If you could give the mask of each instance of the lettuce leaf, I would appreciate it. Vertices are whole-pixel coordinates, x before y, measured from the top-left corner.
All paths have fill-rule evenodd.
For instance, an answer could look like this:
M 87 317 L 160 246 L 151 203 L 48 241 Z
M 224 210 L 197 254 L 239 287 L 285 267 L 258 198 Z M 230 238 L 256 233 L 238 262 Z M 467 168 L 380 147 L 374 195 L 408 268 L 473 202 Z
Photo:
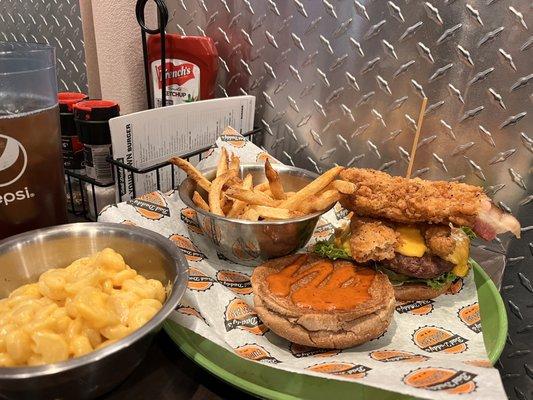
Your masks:
M 321 241 L 316 243 L 314 250 L 314 252 L 323 257 L 329 258 L 333 260 L 340 259 L 352 260 L 352 257 L 343 249 L 338 247 L 331 241 Z
M 461 229 L 468 237 L 471 240 L 475 239 L 477 236 L 475 232 L 469 227 L 465 226 L 462 226 Z
M 384 267 L 378 266 L 377 268 L 388 276 L 393 286 L 400 286 L 406 283 L 423 283 L 429 286 L 434 289 L 439 289 L 448 283 L 456 279 L 458 277 L 452 272 L 448 272 L 434 278 L 426 279 L 411 277 L 401 274 L 395 272 Z

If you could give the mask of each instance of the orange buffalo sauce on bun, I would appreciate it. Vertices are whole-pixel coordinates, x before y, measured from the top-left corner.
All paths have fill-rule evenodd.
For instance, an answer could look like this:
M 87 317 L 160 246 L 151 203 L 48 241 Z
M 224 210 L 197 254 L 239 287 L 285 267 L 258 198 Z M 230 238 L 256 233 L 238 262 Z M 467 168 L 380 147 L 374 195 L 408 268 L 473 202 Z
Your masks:
M 377 337 L 385 332 L 391 321 L 395 304 L 393 288 L 386 276 L 380 272 L 343 260 L 330 261 L 312 254 L 289 256 L 271 260 L 255 268 L 251 278 L 255 311 L 266 326 L 279 335 L 294 343 L 310 347 L 342 349 L 360 344 Z
M 268 276 L 267 281 L 270 289 L 275 296 L 289 296 L 292 286 L 302 281 L 290 296 L 295 305 L 300 307 L 323 311 L 330 310 L 348 310 L 371 298 L 368 291 L 377 273 L 369 268 L 357 267 L 349 262 L 335 269 L 333 261 L 321 260 L 306 269 L 302 270 L 302 266 L 307 260 L 307 255 L 302 255 L 293 263 L 284 268 L 279 272 Z

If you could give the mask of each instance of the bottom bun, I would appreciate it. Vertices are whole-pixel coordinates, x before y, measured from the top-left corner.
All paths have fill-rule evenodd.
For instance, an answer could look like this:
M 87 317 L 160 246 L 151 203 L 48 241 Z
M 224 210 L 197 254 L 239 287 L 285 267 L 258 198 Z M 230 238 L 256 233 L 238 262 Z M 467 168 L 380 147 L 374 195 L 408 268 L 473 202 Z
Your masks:
M 337 349 L 343 349 L 355 346 L 364 343 L 381 335 L 386 331 L 392 320 L 393 313 L 395 308 L 395 302 L 394 298 L 389 299 L 382 309 L 376 312 L 356 319 L 351 321 L 342 328 L 336 331 L 328 330 L 315 330 L 311 331 L 300 325 L 294 319 L 293 321 L 285 316 L 276 313 L 265 307 L 259 296 L 254 296 L 254 302 L 255 310 L 262 321 L 267 326 L 276 334 L 294 343 L 318 348 Z
M 383 334 L 391 323 L 395 307 L 394 290 L 387 276 L 370 268 L 358 266 L 348 261 L 342 260 L 333 261 L 324 259 L 312 254 L 306 255 L 301 254 L 271 260 L 255 268 L 251 280 L 254 296 L 254 308 L 262 322 L 276 334 L 295 343 L 312 347 L 343 349 L 366 342 Z M 329 294 L 326 285 L 331 287 L 332 292 L 344 290 L 345 295 L 353 296 L 349 288 L 368 285 L 367 291 L 368 297 L 344 309 L 330 308 L 322 304 L 334 304 L 341 296 L 333 296 L 329 299 L 323 297 Z M 271 275 L 283 272 L 286 268 L 296 268 L 280 281 L 287 283 L 289 291 L 284 295 L 272 290 L 268 282 Z M 293 301 L 293 295 L 303 288 L 314 288 L 317 301 L 316 306 L 301 306 Z M 347 280 L 346 273 L 354 273 L 354 277 Z
M 397 301 L 405 301 L 428 300 L 433 299 L 439 296 L 447 291 L 451 285 L 452 281 L 443 285 L 440 289 L 435 289 L 425 284 L 411 283 L 407 283 L 400 286 L 394 286 L 394 291 L 395 297 Z

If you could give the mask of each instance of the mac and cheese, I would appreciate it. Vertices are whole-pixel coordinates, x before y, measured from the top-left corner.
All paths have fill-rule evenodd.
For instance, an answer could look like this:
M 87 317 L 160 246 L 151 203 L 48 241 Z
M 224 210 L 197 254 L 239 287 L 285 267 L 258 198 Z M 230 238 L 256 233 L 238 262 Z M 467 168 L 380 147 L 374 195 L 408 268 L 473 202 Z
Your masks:
M 92 256 L 77 260 L 65 268 L 47 270 L 41 275 L 37 283 L 24 285 L 13 291 L 8 298 L 0 299 L 0 367 L 38 365 L 62 361 L 72 357 L 77 357 L 117 341 L 140 327 L 153 317 L 162 306 L 166 295 L 163 285 L 157 280 L 144 278 L 126 264 L 122 256 L 113 250 L 108 248 Z

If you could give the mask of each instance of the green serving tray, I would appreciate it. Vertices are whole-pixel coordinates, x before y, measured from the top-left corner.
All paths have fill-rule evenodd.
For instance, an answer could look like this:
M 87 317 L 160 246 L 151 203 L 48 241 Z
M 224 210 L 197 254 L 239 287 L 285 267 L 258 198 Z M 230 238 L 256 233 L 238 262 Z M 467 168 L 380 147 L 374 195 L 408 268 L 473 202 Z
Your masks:
M 287 400 L 300 399 L 314 399 L 335 398 L 396 400 L 413 399 L 413 397 L 350 382 L 339 381 L 288 372 L 246 360 L 230 352 L 214 343 L 171 321 L 167 320 L 164 324 L 164 329 L 180 349 L 184 353 L 192 360 L 216 376 L 230 384 L 244 391 L 262 398 Z M 499 357 L 504 347 L 508 328 L 506 311 L 501 297 L 493 282 L 478 264 L 474 264 L 474 275 L 478 293 L 484 341 L 490 361 L 494 364 Z

